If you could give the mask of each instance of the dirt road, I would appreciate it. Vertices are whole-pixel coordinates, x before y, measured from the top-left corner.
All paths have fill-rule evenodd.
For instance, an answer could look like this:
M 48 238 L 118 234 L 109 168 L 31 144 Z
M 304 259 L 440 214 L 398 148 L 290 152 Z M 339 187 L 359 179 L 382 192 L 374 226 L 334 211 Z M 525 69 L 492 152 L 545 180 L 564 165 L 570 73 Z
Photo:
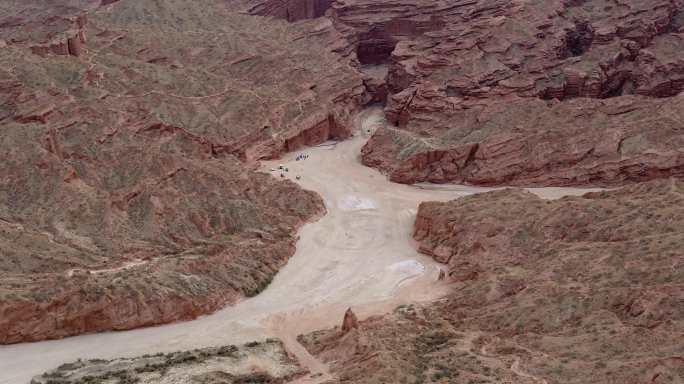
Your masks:
M 368 108 L 359 117 L 360 132 L 353 138 L 340 143 L 325 145 L 303 151 L 310 157 L 296 162 L 297 153 L 291 153 L 282 160 L 263 164 L 264 170 L 279 177 L 280 171 L 270 172 L 280 164 L 288 167 L 285 177 L 295 180 L 305 188 L 316 191 L 325 199 L 329 213 L 318 221 L 307 225 L 301 231 L 296 253 L 263 293 L 205 317 L 192 321 L 130 331 L 93 334 L 59 340 L 0 347 L 0 384 L 28 383 L 31 377 L 66 362 L 82 358 L 112 358 L 245 342 L 270 337 L 280 337 L 290 342 L 289 349 L 297 355 L 296 334 L 340 324 L 346 307 L 352 307 L 360 318 L 389 311 L 399 304 L 435 299 L 444 294 L 446 287 L 437 281 L 438 265 L 431 259 L 418 254 L 411 243 L 411 232 L 418 202 L 428 200 L 448 200 L 487 189 L 457 186 L 419 187 L 393 184 L 375 170 L 362 166 L 358 159 L 360 149 L 368 137 L 368 131 L 384 123 L 381 108 Z M 556 197 L 566 194 L 580 194 L 583 190 L 554 188 L 533 191 L 543 196 Z M 310 367 L 325 376 L 324 369 L 311 360 Z

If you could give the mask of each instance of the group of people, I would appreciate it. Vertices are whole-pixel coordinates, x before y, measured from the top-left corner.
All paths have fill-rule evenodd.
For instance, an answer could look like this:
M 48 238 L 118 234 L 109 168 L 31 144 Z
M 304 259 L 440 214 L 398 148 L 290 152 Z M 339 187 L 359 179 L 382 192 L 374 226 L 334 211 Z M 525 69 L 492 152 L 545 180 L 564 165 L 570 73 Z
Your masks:
M 289 172 L 289 169 L 283 165 L 279 165 L 277 169 L 281 171 L 280 176 L 281 178 L 285 178 L 285 173 L 283 172 Z M 309 155 L 307 154 L 301 154 L 297 155 L 296 160 L 297 161 L 308 159 Z M 295 179 L 300 180 L 301 176 L 297 175 Z

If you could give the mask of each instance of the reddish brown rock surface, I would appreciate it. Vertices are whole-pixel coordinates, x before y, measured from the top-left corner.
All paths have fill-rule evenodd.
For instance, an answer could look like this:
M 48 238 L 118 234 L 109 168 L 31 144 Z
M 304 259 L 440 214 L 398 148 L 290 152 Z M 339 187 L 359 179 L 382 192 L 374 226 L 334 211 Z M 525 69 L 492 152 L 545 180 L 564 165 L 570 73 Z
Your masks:
M 87 332 L 138 327 L 191 318 L 213 311 L 241 297 L 259 293 L 294 251 L 295 232 L 301 224 L 325 212 L 321 198 L 290 183 L 255 172 L 253 160 L 349 134 L 349 118 L 365 98 L 360 74 L 325 49 L 329 36 L 312 33 L 313 24 L 292 25 L 239 14 L 222 1 L 208 1 L 201 8 L 184 1 L 123 1 L 113 2 L 63 1 L 64 7 L 52 2 L 23 0 L 0 4 L 0 39 L 7 45 L 0 50 L 0 254 L 0 344 L 60 337 Z M 63 44 L 67 51 L 53 49 L 54 44 Z
M 370 383 L 395 382 L 454 383 L 482 382 L 537 383 L 676 383 L 684 380 L 684 348 L 680 341 L 684 335 L 684 258 L 682 254 L 684 207 L 684 183 L 665 180 L 548 202 L 521 190 L 501 190 L 442 203 L 421 203 L 415 225 L 415 237 L 422 251 L 448 264 L 451 292 L 442 300 L 431 304 L 399 307 L 388 316 L 361 321 L 356 331 L 343 336 L 336 330 L 320 331 L 300 338 L 312 353 L 329 363 L 339 382 Z
M 484 185 L 615 185 L 658 178 L 684 176 L 684 135 L 681 128 L 684 117 L 684 97 L 680 96 L 664 99 L 648 99 L 636 96 L 626 96 L 615 99 L 605 100 L 581 98 L 560 102 L 527 98 L 492 104 L 486 107 L 466 109 L 453 114 L 448 130 L 434 136 L 428 133 L 415 133 L 405 129 L 388 127 L 377 132 L 362 150 L 364 164 L 387 171 L 391 181 L 406 183 L 426 181 L 439 183 L 450 182 Z
M 385 111 L 390 125 L 380 129 L 362 150 L 362 162 L 385 172 L 392 181 L 404 183 L 426 182 L 453 182 L 482 185 L 617 185 L 666 177 L 681 177 L 684 164 L 682 124 L 682 98 L 676 95 L 684 88 L 684 60 L 681 56 L 684 2 L 677 0 L 642 1 L 529 1 L 494 0 L 414 2 L 355 0 L 333 2 L 322 19 L 330 19 L 332 26 L 319 23 L 333 42 L 329 48 L 353 60 L 365 74 L 364 83 L 373 101 L 388 102 Z M 277 7 L 312 7 L 305 1 L 250 0 L 250 12 L 283 18 Z
M 317 18 L 323 16 L 330 7 L 334 0 L 256 0 L 258 1 L 246 0 L 247 5 L 246 11 L 252 14 L 264 16 L 270 16 L 286 20 L 292 22 L 307 19 Z
M 357 60 L 362 65 L 387 64 L 386 88 L 389 92 L 386 114 L 389 122 L 399 129 L 381 129 L 364 150 L 363 162 L 389 174 L 392 180 L 404 183 L 427 181 L 492 185 L 513 184 L 520 185 L 619 184 L 627 180 L 640 180 L 681 175 L 681 116 L 667 112 L 680 109 L 680 98 L 669 99 L 684 89 L 684 61 L 680 54 L 684 45 L 681 33 L 684 5 L 681 0 L 577 1 L 528 1 L 494 0 L 411 2 L 357 0 L 334 2 L 327 14 L 343 38 L 332 49 Z M 638 143 L 628 155 L 615 142 Z M 641 140 L 653 134 L 653 125 L 657 126 L 659 143 Z M 619 117 L 601 112 L 604 108 L 612 111 L 621 110 Z M 641 110 L 650 117 L 647 121 L 635 116 Z M 562 100 L 561 106 L 556 102 L 545 103 L 538 100 Z M 634 164 L 638 164 L 643 170 L 633 171 Z M 579 97 L 602 100 L 573 100 Z M 556 132 L 548 132 L 549 127 L 559 128 Z M 625 111 L 626 104 L 636 111 Z M 631 124 L 622 126 L 626 118 Z
M 358 320 L 355 314 L 352 310 L 351 308 L 348 308 L 344 315 L 344 316 L 341 328 L 342 333 L 346 334 L 347 333 L 354 329 L 358 328 Z

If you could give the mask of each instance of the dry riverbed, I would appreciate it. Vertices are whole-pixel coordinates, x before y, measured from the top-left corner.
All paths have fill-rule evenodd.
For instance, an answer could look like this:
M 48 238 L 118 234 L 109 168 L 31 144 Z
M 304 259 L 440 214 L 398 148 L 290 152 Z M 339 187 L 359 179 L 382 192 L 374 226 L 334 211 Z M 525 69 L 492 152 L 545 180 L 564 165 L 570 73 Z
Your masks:
M 444 295 L 448 287 L 437 281 L 440 266 L 431 259 L 417 253 L 411 241 L 412 224 L 420 201 L 445 201 L 490 189 L 459 186 L 413 186 L 393 184 L 375 170 L 361 165 L 358 159 L 360 149 L 372 131 L 384 123 L 382 108 L 372 107 L 359 114 L 359 131 L 351 140 L 328 144 L 286 155 L 282 160 L 263 163 L 263 170 L 280 178 L 281 170 L 271 171 L 282 165 L 289 170 L 282 175 L 318 193 L 324 198 L 328 213 L 318 221 L 307 225 L 301 230 L 296 253 L 261 294 L 197 320 L 136 330 L 85 335 L 65 339 L 0 347 L 0 384 L 28 383 L 33 376 L 80 358 L 95 359 L 108 359 L 244 343 L 274 337 L 282 339 L 285 347 L 315 377 L 325 377 L 325 369 L 296 342 L 296 335 L 339 324 L 346 309 L 351 306 L 360 318 L 387 312 L 401 304 L 434 300 Z M 576 189 L 531 189 L 542 197 L 554 198 L 570 194 L 580 194 L 588 190 Z M 309 155 L 305 160 L 296 160 L 301 153 Z

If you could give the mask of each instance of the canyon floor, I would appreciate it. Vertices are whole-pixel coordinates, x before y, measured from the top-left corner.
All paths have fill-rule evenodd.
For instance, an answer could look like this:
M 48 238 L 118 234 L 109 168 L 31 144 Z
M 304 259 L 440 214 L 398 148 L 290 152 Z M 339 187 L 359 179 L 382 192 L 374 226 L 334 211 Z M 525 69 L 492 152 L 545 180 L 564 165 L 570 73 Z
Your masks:
M 359 160 L 360 148 L 375 129 L 384 124 L 382 109 L 377 107 L 364 110 L 359 117 L 357 134 L 352 138 L 341 142 L 332 142 L 287 155 L 281 160 L 263 163 L 263 171 L 280 178 L 279 164 L 286 167 L 285 177 L 297 180 L 303 187 L 317 192 L 323 197 L 328 211 L 325 217 L 300 229 L 296 253 L 261 294 L 197 320 L 129 331 L 92 334 L 57 340 L 0 347 L 0 382 L 4 384 L 25 383 L 32 377 L 63 363 L 82 358 L 111 358 L 182 350 L 244 342 L 272 337 L 281 338 L 290 351 L 300 351 L 299 361 L 306 361 L 308 353 L 294 345 L 298 335 L 339 324 L 346 309 L 351 306 L 361 318 L 386 313 L 400 305 L 436 299 L 446 294 L 447 285 L 437 281 L 440 265 L 431 258 L 418 254 L 410 239 L 418 203 L 425 200 L 444 201 L 491 189 L 460 186 L 410 186 L 391 183 L 377 171 L 363 166 Z M 568 188 L 540 188 L 531 190 L 541 196 L 555 198 L 568 194 L 577 195 L 588 190 Z M 300 152 L 310 156 L 300 161 L 295 160 Z
M 201 7 L 184 0 L 0 0 L 0 173 L 0 384 L 262 383 L 539 384 L 684 384 L 684 182 L 684 0 L 205 0 Z

